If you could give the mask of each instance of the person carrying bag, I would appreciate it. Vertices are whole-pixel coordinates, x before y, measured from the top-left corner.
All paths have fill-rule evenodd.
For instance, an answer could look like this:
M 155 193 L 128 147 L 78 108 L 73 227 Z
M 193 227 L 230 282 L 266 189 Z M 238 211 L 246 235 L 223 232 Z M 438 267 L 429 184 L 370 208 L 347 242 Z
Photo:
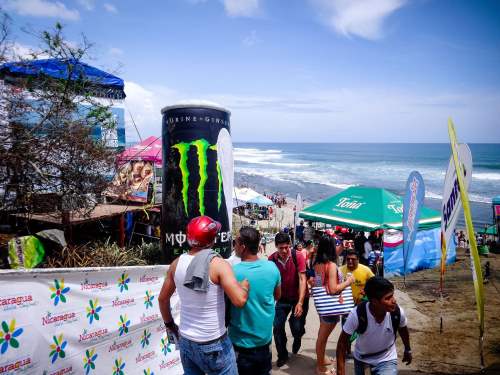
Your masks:
M 314 272 L 314 277 L 309 277 L 309 284 L 311 287 L 311 294 L 314 300 L 315 306 L 320 318 L 320 324 L 316 346 L 317 361 L 316 374 L 334 374 L 333 370 L 329 370 L 328 366 L 332 364 L 333 360 L 325 356 L 326 344 L 329 336 L 340 319 L 340 315 L 345 314 L 349 312 L 348 306 L 354 307 L 354 303 L 350 286 L 355 278 L 349 276 L 346 281 L 342 282 L 342 276 L 336 264 L 337 256 L 335 239 L 326 235 L 320 239 L 317 249 L 316 259 L 313 266 Z

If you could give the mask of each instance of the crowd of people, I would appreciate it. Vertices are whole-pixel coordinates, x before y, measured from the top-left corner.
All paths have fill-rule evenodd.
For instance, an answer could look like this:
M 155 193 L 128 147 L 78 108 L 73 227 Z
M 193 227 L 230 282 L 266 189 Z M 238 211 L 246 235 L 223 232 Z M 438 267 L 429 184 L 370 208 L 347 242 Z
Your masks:
M 287 200 L 286 196 L 283 193 L 279 192 L 275 192 L 277 193 L 264 193 L 264 197 L 265 196 L 273 202 L 273 204 L 280 208 L 287 205 Z
M 345 252 L 345 265 L 338 266 L 338 245 L 335 238 L 326 234 L 317 239 L 307 239 L 304 246 L 293 247 L 289 233 L 280 232 L 275 235 L 276 251 L 266 259 L 259 256 L 260 232 L 254 227 L 242 227 L 234 240 L 234 249 L 239 260 L 232 265 L 211 249 L 221 225 L 207 216 L 193 218 L 187 226 L 187 238 L 191 249 L 171 264 L 159 297 L 160 309 L 167 330 L 176 337 L 185 375 L 202 374 L 270 374 L 272 366 L 271 344 L 273 336 L 278 356 L 276 364 L 279 368 L 287 363 L 290 355 L 285 328 L 288 319 L 293 340 L 290 351 L 295 355 L 300 350 L 311 305 L 315 305 L 320 321 L 316 344 L 316 374 L 335 374 L 334 360 L 325 355 L 328 339 L 337 324 L 342 323 L 342 330 L 336 349 L 336 372 L 341 375 L 345 374 L 345 358 L 350 355 L 351 340 L 356 337 L 353 356 L 356 375 L 364 374 L 365 368 L 369 368 L 374 375 L 397 374 L 396 336 L 398 332 L 405 346 L 403 361 L 409 364 L 412 358 L 406 317 L 402 308 L 398 306 L 394 297 L 394 286 L 387 280 L 374 274 L 368 267 L 360 263 L 359 254 L 354 248 Z M 319 308 L 321 303 L 316 290 L 323 290 L 338 304 L 343 304 L 343 293 L 350 290 L 355 307 L 340 314 L 328 314 Z M 179 326 L 174 322 L 170 307 L 170 299 L 176 289 L 181 303 Z
M 354 250 L 357 254 L 360 263 L 370 268 L 375 275 L 383 275 L 383 257 L 381 233 L 378 231 L 371 231 L 367 239 L 364 231 L 355 231 L 351 229 L 338 227 L 334 228 L 330 228 L 322 231 L 314 229 L 312 222 L 308 222 L 306 226 L 301 220 L 295 229 L 295 239 L 296 246 L 303 246 L 311 241 L 317 241 L 322 235 L 327 235 L 335 239 L 336 243 L 336 250 L 342 264 L 345 264 L 347 252 Z M 287 228 L 284 231 L 288 230 L 292 235 L 294 232 Z

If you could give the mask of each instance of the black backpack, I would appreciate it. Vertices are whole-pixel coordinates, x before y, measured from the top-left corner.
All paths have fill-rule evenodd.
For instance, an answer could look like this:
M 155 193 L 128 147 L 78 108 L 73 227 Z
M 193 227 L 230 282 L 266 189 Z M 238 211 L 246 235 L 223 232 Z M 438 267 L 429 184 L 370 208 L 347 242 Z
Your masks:
M 291 252 L 292 258 L 296 270 L 298 273 L 298 263 L 297 258 L 296 249 L 292 248 Z M 275 254 L 277 255 L 271 257 L 271 259 L 276 265 L 278 261 L 278 254 Z
M 364 301 L 356 307 L 356 311 L 358 319 L 358 327 L 356 331 L 358 334 L 362 334 L 366 331 L 368 323 L 367 318 L 367 301 Z M 395 337 L 396 338 L 400 323 L 401 319 L 401 313 L 400 309 L 398 305 L 396 305 L 396 310 L 390 313 L 392 326 Z

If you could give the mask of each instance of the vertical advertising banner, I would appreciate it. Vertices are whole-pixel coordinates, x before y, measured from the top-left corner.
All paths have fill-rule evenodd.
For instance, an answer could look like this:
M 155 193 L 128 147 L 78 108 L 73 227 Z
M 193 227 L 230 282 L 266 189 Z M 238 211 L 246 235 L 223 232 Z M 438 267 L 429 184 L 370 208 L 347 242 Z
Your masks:
M 472 272 L 475 292 L 477 310 L 478 314 L 481 344 L 481 362 L 483 362 L 482 343 L 484 332 L 484 290 L 482 272 L 480 260 L 476 242 L 475 233 L 472 221 L 468 195 L 468 187 L 464 179 L 464 173 L 462 169 L 462 164 L 459 157 L 459 148 L 454 126 L 452 120 L 450 119 L 448 124 L 448 128 L 454 164 L 456 172 L 460 194 L 462 202 L 467 231 L 467 235 L 469 239 L 472 268 Z
M 443 192 L 441 224 L 441 228 L 444 235 L 445 244 L 449 244 L 453 235 L 462 205 L 460 194 L 460 189 L 453 159 L 453 156 L 451 156 L 446 174 Z M 467 144 L 458 144 L 458 157 L 462 167 L 463 177 L 467 190 L 472 179 L 472 157 L 471 152 Z
M 18 272 L 9 271 L 0 273 L 0 374 L 66 375 L 71 374 L 97 375 L 102 374 L 183 374 L 179 353 L 174 342 L 169 339 L 159 311 L 158 297 L 167 268 L 166 266 L 135 267 L 80 269 L 53 269 Z
M 196 216 L 207 215 L 220 222 L 222 226 L 213 249 L 227 259 L 231 252 L 232 196 L 234 173 L 232 144 L 230 134 L 230 112 L 222 108 L 204 105 L 177 105 L 163 108 L 162 140 L 163 144 L 163 165 L 164 175 L 162 193 L 162 245 L 169 262 L 189 248 L 185 231 L 188 221 Z
M 403 203 L 403 240 L 404 268 L 404 273 L 406 276 L 408 261 L 410 259 L 418 230 L 420 213 L 420 209 L 425 198 L 425 187 L 423 179 L 419 172 L 413 171 L 409 176 L 406 186 L 406 191 Z

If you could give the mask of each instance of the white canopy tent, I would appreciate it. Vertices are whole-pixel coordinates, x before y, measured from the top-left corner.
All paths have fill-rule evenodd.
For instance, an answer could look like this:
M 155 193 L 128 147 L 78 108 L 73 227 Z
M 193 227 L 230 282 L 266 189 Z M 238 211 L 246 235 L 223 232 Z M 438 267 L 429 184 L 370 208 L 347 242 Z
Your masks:
M 238 207 L 246 204 L 247 203 L 256 204 L 260 206 L 269 206 L 274 203 L 269 199 L 263 195 L 249 188 L 237 188 L 235 187 L 233 191 L 233 206 Z

